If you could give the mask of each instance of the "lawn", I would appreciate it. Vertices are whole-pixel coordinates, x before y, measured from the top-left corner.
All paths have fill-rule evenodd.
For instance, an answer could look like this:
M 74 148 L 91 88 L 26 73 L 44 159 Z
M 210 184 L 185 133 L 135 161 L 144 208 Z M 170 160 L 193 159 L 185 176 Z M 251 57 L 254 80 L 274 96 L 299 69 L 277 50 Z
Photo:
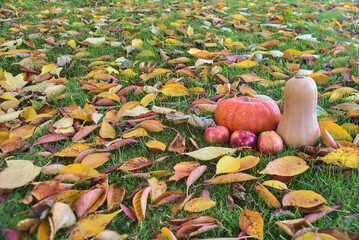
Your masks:
M 108 221 L 98 219 L 82 224 L 94 231 L 86 237 L 94 237 L 105 228 L 120 233 L 117 239 L 155 239 L 165 226 L 181 239 L 187 239 L 191 233 L 199 239 L 213 238 L 220 239 L 259 235 L 259 239 L 291 239 L 275 222 L 302 218 L 315 211 L 318 218 L 310 221 L 312 232 L 329 229 L 341 229 L 357 240 L 359 231 L 359 163 L 357 157 L 353 166 L 325 163 L 322 159 L 326 153 L 345 148 L 358 157 L 359 141 L 359 92 L 359 4 L 351 1 L 177 1 L 37 1 L 22 0 L 1 2 L 0 17 L 0 167 L 11 183 L 25 182 L 19 186 L 4 189 L 7 183 L 0 183 L 0 229 L 16 229 L 28 239 L 49 239 L 51 208 L 68 186 L 79 194 L 71 200 L 68 196 L 64 201 L 71 206 L 76 215 L 76 222 L 72 229 L 65 226 L 57 231 L 53 239 L 86 239 L 73 234 L 75 230 L 85 232 L 79 224 L 92 206 L 88 216 L 98 216 L 124 209 Z M 206 162 L 184 154 L 210 146 L 205 141 L 204 132 L 214 118 L 214 108 L 219 101 L 236 96 L 248 96 L 275 100 L 283 114 L 283 85 L 299 70 L 313 78 L 318 88 L 317 121 L 334 123 L 324 128 L 333 139 L 332 144 L 320 137 L 312 151 L 287 147 L 275 155 L 265 155 L 254 149 L 238 148 L 231 156 L 238 157 L 254 156 L 260 163 L 242 172 L 259 178 L 249 181 L 204 185 L 200 183 L 216 176 L 218 155 Z M 166 181 L 174 175 L 174 166 L 185 161 L 208 167 L 188 189 L 191 199 L 201 198 L 200 207 L 209 202 L 216 204 L 198 213 L 185 208 L 175 209 L 187 196 L 186 180 Z M 286 177 L 260 173 L 272 160 L 294 155 L 305 160 L 309 169 L 294 176 Z M 325 198 L 326 207 L 306 209 L 287 205 L 282 202 L 284 195 L 296 190 L 310 190 Z M 9 160 L 30 160 L 36 167 L 52 166 L 67 167 L 62 169 L 64 185 L 55 185 L 60 178 L 57 171 L 50 175 L 45 168 L 28 181 L 24 180 L 28 172 L 20 170 L 10 176 L 6 173 Z M 270 208 L 255 187 L 257 182 L 262 183 L 273 179 L 285 182 L 288 189 L 282 190 L 265 186 L 283 206 Z M 194 214 L 203 214 L 213 219 L 187 229 L 181 236 L 170 221 L 187 217 Z M 164 205 L 147 202 L 146 193 L 152 189 L 169 194 Z M 246 208 L 260 215 L 248 222 L 255 230 L 240 226 L 240 215 Z M 113 193 L 119 195 L 122 189 L 125 193 L 121 208 L 119 196 L 114 196 L 113 209 L 108 209 L 109 200 L 104 200 L 111 184 L 115 186 Z M 81 129 L 95 125 L 99 126 L 76 141 L 70 139 Z M 90 168 L 73 169 L 89 154 L 98 154 L 88 158 Z M 123 147 L 109 147 L 112 140 L 134 141 Z M 150 122 L 133 132 L 135 125 L 149 119 L 157 122 Z M 5 230 L 0 238 L 12 239 L 12 230 Z M 142 157 L 141 161 L 120 166 L 126 160 Z M 33 185 L 42 183 L 44 187 L 36 192 Z M 229 143 L 214 147 L 233 148 Z M 149 149 L 148 143 L 155 140 L 153 150 Z M 188 121 L 189 117 L 200 119 L 195 123 Z M 263 233 L 258 225 L 263 218 Z M 196 234 L 199 227 L 208 231 Z M 96 239 L 116 239 L 111 236 Z M 336 210 L 322 210 L 334 206 Z M 103 228 L 95 231 L 103 223 Z

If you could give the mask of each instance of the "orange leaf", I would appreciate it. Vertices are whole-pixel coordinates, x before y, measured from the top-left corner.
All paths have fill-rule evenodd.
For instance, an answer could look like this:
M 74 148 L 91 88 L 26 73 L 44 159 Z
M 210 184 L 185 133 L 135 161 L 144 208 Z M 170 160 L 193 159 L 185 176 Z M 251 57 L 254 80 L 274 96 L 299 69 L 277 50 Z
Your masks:
M 161 90 L 164 95 L 169 96 L 175 97 L 176 96 L 183 96 L 188 95 L 189 90 L 185 87 L 179 84 L 166 84 L 168 85 L 164 85 Z
M 138 224 L 139 224 L 144 220 L 146 212 L 147 203 L 147 199 L 150 191 L 151 191 L 151 187 L 147 187 L 141 190 L 138 193 L 137 192 L 133 198 L 132 202 L 135 212 L 136 216 L 138 220 Z
M 125 195 L 125 190 L 121 187 L 115 187 L 115 184 L 111 184 L 108 190 L 107 195 L 107 209 L 110 210 L 119 206 L 122 202 Z
M 261 184 L 258 182 L 257 181 L 254 185 L 255 188 L 259 193 L 261 197 L 265 202 L 268 206 L 270 208 L 274 208 L 272 207 L 278 208 L 282 207 L 281 206 L 280 202 L 276 199 L 274 195 L 269 191 Z
M 85 165 L 89 166 L 93 168 L 96 168 L 102 165 L 108 161 L 109 159 L 110 153 L 93 153 L 95 154 L 90 154 L 85 157 L 82 161 L 81 163 Z
M 304 160 L 298 157 L 294 156 L 284 156 L 286 157 L 279 158 L 268 163 L 268 164 L 265 169 L 264 169 L 258 173 L 265 174 L 284 176 L 295 176 L 302 173 L 308 169 L 309 167 Z
M 167 128 L 167 126 L 163 125 L 163 124 L 156 120 L 146 120 L 136 125 L 135 128 L 142 128 L 149 132 L 159 132 L 163 131 L 164 128 Z

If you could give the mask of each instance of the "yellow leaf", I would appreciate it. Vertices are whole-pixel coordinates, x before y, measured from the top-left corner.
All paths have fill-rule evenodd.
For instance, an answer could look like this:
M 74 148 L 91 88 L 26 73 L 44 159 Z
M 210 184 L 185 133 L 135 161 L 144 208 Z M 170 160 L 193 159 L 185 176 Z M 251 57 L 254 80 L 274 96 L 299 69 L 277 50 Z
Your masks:
M 237 158 L 226 155 L 227 156 L 223 156 L 218 162 L 216 166 L 216 176 L 217 174 L 226 173 L 231 173 L 235 172 L 240 169 L 241 164 L 240 160 L 240 156 L 238 157 Z
M 51 72 L 57 68 L 59 67 L 55 64 L 53 63 L 51 64 L 49 64 L 42 67 L 42 71 L 40 75 L 40 76 L 46 73 L 47 73 Z
M 13 160 L 9 161 L 6 161 L 7 165 L 7 169 L 6 167 L 1 173 L 0 171 L 0 188 L 3 189 L 12 189 L 24 186 L 36 178 L 40 173 L 42 168 L 35 166 L 34 166 L 32 162 L 27 160 Z
M 308 232 L 306 233 L 305 233 L 299 237 L 295 238 L 295 240 L 338 240 L 338 239 L 330 235 L 324 233 Z
M 227 48 L 231 48 L 233 46 L 233 42 L 231 38 L 226 38 L 223 43 L 225 47 L 226 46 Z
M 66 239 L 70 240 L 73 240 L 86 239 L 96 235 L 104 230 L 108 224 L 118 213 L 122 211 L 123 210 L 120 210 L 110 214 L 94 214 L 88 215 L 80 219 L 75 223 L 73 229 L 72 227 L 69 237 Z
M 102 124 L 101 126 L 100 133 L 99 133 L 102 139 L 103 138 L 114 138 L 116 134 L 114 128 L 109 124 L 105 118 L 103 118 Z
M 188 95 L 189 90 L 185 87 L 179 84 L 167 84 L 169 85 L 164 85 L 161 90 L 164 95 L 169 96 L 181 96 Z
M 308 169 L 309 167 L 304 160 L 298 157 L 294 156 L 284 156 L 286 157 L 279 158 L 269 162 L 265 169 L 264 169 L 258 173 L 265 174 L 275 175 L 282 176 L 295 176 L 302 173 Z
M 343 140 L 352 141 L 352 138 L 347 131 L 338 125 L 332 122 L 328 121 L 319 121 L 318 124 L 326 130 L 327 130 L 330 135 L 336 140 Z
M 204 197 L 199 197 L 201 198 L 195 198 L 187 202 L 184 208 L 184 210 L 191 212 L 199 212 L 204 211 L 211 208 L 216 205 L 216 202 Z
M 174 39 L 169 38 L 165 40 L 166 43 L 173 44 L 181 44 L 181 42 Z
M 24 81 L 24 75 L 22 74 L 18 74 L 15 78 L 12 74 L 5 71 L 4 70 L 5 81 L 0 81 L 0 85 L 8 91 L 18 91 L 28 82 Z
M 132 71 L 132 69 L 125 69 L 127 70 L 123 70 L 121 73 L 121 75 L 127 78 L 128 79 L 132 78 L 137 75 L 137 74 Z
M 310 208 L 315 207 L 322 204 L 326 202 L 326 200 L 320 195 L 312 191 L 308 190 L 295 190 L 297 191 L 292 191 L 286 194 L 283 198 L 282 202 L 283 206 L 293 206 L 305 208 Z
M 5 132 L 0 132 L 0 144 L 1 144 L 7 140 L 8 138 L 9 140 L 9 133 Z
M 240 48 L 245 46 L 244 45 L 242 42 L 233 42 L 233 46 L 236 47 Z
M 324 157 L 323 156 L 322 160 L 327 163 L 331 163 L 345 167 L 354 168 L 359 168 L 359 150 L 352 148 L 348 147 L 344 147 L 336 150 L 328 154 Z
M 142 47 L 143 43 L 144 42 L 140 39 L 134 39 L 131 41 L 131 45 L 139 49 L 140 48 Z
M 194 32 L 192 27 L 190 26 L 189 25 L 187 31 L 187 35 L 190 39 L 191 38 L 194 36 Z
M 86 51 L 81 51 L 77 53 L 76 54 L 75 56 L 80 58 L 92 56 L 92 54 L 90 52 Z
M 86 144 L 77 143 L 69 145 L 59 152 L 54 155 L 54 156 L 61 157 L 77 157 L 80 153 L 89 149 L 90 147 L 90 145 Z
M 244 232 L 248 235 L 254 237 L 258 239 L 263 239 L 264 232 L 263 234 L 264 223 L 262 218 L 259 213 L 252 211 L 248 209 L 244 209 L 240 214 L 239 219 L 239 225 L 242 231 Z
M 239 14 L 236 14 L 232 15 L 233 18 L 237 20 L 246 20 L 246 19 L 243 15 Z
M 203 185 L 218 184 L 230 183 L 235 182 L 248 181 L 253 180 L 258 178 L 251 175 L 243 173 L 232 173 L 230 174 L 229 174 L 218 176 L 209 180 L 206 180 L 202 183 Z
M 97 171 L 91 167 L 83 164 L 77 163 L 73 164 L 71 164 L 64 167 L 59 170 L 59 174 L 72 174 L 77 176 L 81 178 L 87 179 L 99 177 L 102 175 Z
M 132 138 L 141 137 L 148 136 L 148 134 L 145 129 L 141 128 L 137 128 L 137 129 L 131 131 L 124 134 L 122 137 L 126 139 L 127 138 Z
M 212 160 L 227 154 L 232 154 L 238 149 L 233 148 L 213 147 L 205 147 L 192 152 L 186 153 L 184 154 L 194 158 L 205 161 Z
M 351 123 L 345 123 L 341 125 L 342 128 L 346 130 L 349 134 L 353 135 L 357 135 L 355 134 L 359 133 L 359 126 Z
M 268 180 L 264 182 L 261 184 L 267 186 L 280 190 L 287 190 L 288 188 L 286 184 L 280 181 L 276 180 Z
M 47 219 L 44 219 L 40 224 L 37 231 L 37 235 L 36 235 L 38 240 L 49 240 L 50 238 L 51 232 L 49 223 Z
M 151 141 L 146 142 L 146 144 L 148 151 L 152 153 L 159 152 L 163 152 L 165 151 L 167 146 L 166 145 L 166 144 L 159 141 L 153 140 L 149 140 Z
M 246 61 L 242 61 L 237 63 L 236 64 L 235 66 L 242 69 L 246 68 L 250 68 L 254 67 L 258 65 L 258 63 L 253 61 L 248 60 L 244 60 Z
M 313 73 L 307 76 L 310 77 L 315 81 L 317 85 L 322 85 L 326 83 L 330 80 L 330 77 L 327 75 L 320 73 Z
M 75 48 L 76 46 L 76 44 L 74 40 L 72 39 L 67 42 L 67 43 L 71 48 Z
M 142 106 L 146 107 L 149 103 L 153 102 L 156 98 L 156 94 L 150 93 L 148 94 L 144 97 L 142 98 L 140 102 Z
M 331 102 L 331 103 L 336 101 L 337 100 L 341 98 L 345 95 L 346 95 L 358 92 L 359 91 L 353 88 L 347 87 L 341 87 L 341 88 L 334 90 L 331 94 L 330 99 L 329 97 L 329 102 Z

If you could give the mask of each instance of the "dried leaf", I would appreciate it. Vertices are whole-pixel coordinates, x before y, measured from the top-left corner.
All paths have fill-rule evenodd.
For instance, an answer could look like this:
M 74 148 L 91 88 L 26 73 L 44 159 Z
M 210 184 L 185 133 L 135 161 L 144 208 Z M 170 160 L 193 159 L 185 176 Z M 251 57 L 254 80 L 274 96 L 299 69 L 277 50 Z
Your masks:
M 89 166 L 82 164 L 77 163 L 75 164 L 71 164 L 66 166 L 59 171 L 60 174 L 72 174 L 81 178 L 87 179 L 99 177 L 101 176 L 101 174 Z
M 265 174 L 267 174 L 283 176 L 295 176 L 300 174 L 307 170 L 309 167 L 304 160 L 298 157 L 294 156 L 284 156 L 286 157 L 279 158 L 268 163 L 268 164 L 265 169 L 264 169 L 258 173 Z
M 206 180 L 201 184 L 205 185 L 216 184 L 220 184 L 236 182 L 247 181 L 256 179 L 258 178 L 251 175 L 243 173 L 231 173 L 233 174 L 229 174 L 218 176 L 209 180 Z
M 205 161 L 212 160 L 227 154 L 233 154 L 237 149 L 230 148 L 216 147 L 205 147 L 192 152 L 186 153 L 184 154 L 194 158 Z
M 148 166 L 152 164 L 153 164 L 153 160 L 143 157 L 135 157 L 137 158 L 132 158 L 124 162 L 119 168 L 119 170 L 131 171 L 143 168 Z
M 54 236 L 58 230 L 62 228 L 67 228 L 72 226 L 76 221 L 76 217 L 71 208 L 68 204 L 60 202 L 55 202 L 52 208 L 52 219 L 54 227 Z
M 119 207 L 122 202 L 125 195 L 125 190 L 121 187 L 115 187 L 115 184 L 111 184 L 108 190 L 107 195 L 107 208 L 108 210 L 112 210 L 114 208 Z
M 59 152 L 54 155 L 54 156 L 59 157 L 77 157 L 80 153 L 90 149 L 91 146 L 87 144 L 75 143 L 69 145 Z
M 268 186 L 274 188 L 278 190 L 288 190 L 288 188 L 286 184 L 282 182 L 275 180 L 269 180 L 262 183 L 262 185 Z
M 33 180 L 39 175 L 41 171 L 41 167 L 34 166 L 32 162 L 31 161 L 23 160 L 13 160 L 9 161 L 6 161 L 7 165 L 7 168 L 0 172 L 0 189 L 12 189 L 24 186 Z
M 135 195 L 133 198 L 132 202 L 135 212 L 136 216 L 138 220 L 138 224 L 139 224 L 144 220 L 146 212 L 147 202 L 148 196 L 151 190 L 151 187 L 148 187 L 141 190 L 137 193 Z
M 305 208 L 310 208 L 315 207 L 326 202 L 326 200 L 320 195 L 312 191 L 308 190 L 297 190 L 288 193 L 284 196 L 282 202 L 283 206 L 293 206 Z
M 274 208 L 272 207 L 278 208 L 282 207 L 281 206 L 280 202 L 276 199 L 274 195 L 269 191 L 261 184 L 258 182 L 257 181 L 254 185 L 255 189 L 257 190 L 261 197 L 268 206 L 270 208 Z
M 314 232 L 308 232 L 306 233 L 305 233 L 299 237 L 296 238 L 296 240 L 306 240 L 310 239 L 319 240 L 336 240 L 338 239 L 327 234 Z
M 136 128 L 138 129 L 135 129 L 124 134 L 123 135 L 122 137 L 126 139 L 132 138 L 136 138 L 141 137 L 148 136 L 148 134 L 145 129 L 141 128 Z
M 252 211 L 248 209 L 244 209 L 241 213 L 239 217 L 239 225 L 243 232 L 245 232 L 247 235 L 252 236 L 258 239 L 263 239 L 264 235 L 263 230 L 264 227 L 264 223 L 262 217 L 256 212 Z
M 75 223 L 73 228 L 71 229 L 69 237 L 67 239 L 71 240 L 75 240 L 84 239 L 94 236 L 103 231 L 106 227 L 118 213 L 122 211 L 123 210 L 120 210 L 110 214 L 94 214 L 88 215 L 80 219 Z
M 83 159 L 81 163 L 85 165 L 89 166 L 93 168 L 96 168 L 102 165 L 108 161 L 109 159 L 110 154 L 108 152 L 107 154 L 103 153 L 93 153 L 95 154 L 90 154 L 88 155 Z
M 178 133 L 175 138 L 171 143 L 168 148 L 168 152 L 169 151 L 180 153 L 184 153 L 186 149 L 185 142 L 185 137 L 180 133 Z
M 327 163 L 332 163 L 340 166 L 352 168 L 359 168 L 359 150 L 353 148 L 347 147 L 343 147 L 345 148 L 340 148 L 328 154 L 324 157 L 321 160 Z
M 102 124 L 101 126 L 100 133 L 99 133 L 102 138 L 114 138 L 116 134 L 114 128 L 107 122 L 106 118 L 103 118 Z
M 193 170 L 188 177 L 186 185 L 187 185 L 187 196 L 188 194 L 188 190 L 191 185 L 207 170 L 207 166 L 206 165 L 202 165 L 198 167 Z
M 302 229 L 307 228 L 314 228 L 313 225 L 308 222 L 305 218 L 300 218 L 302 219 L 287 220 L 281 221 L 277 221 L 276 224 L 288 235 L 292 237 L 296 234 L 295 233 Z
M 226 155 L 227 156 L 223 156 L 218 162 L 216 166 L 216 175 L 224 173 L 231 173 L 236 172 L 240 169 L 241 165 L 240 156 L 238 157 L 237 158 Z
M 328 121 L 319 121 L 318 123 L 320 127 L 322 127 L 326 130 L 327 130 L 330 135 L 336 140 L 343 140 L 352 141 L 352 139 L 350 135 L 349 135 L 347 131 L 338 125 L 332 122 Z
M 195 198 L 187 202 L 184 207 L 184 210 L 191 212 L 201 212 L 209 209 L 215 206 L 216 204 L 217 203 L 207 198 L 199 197 L 201 198 Z

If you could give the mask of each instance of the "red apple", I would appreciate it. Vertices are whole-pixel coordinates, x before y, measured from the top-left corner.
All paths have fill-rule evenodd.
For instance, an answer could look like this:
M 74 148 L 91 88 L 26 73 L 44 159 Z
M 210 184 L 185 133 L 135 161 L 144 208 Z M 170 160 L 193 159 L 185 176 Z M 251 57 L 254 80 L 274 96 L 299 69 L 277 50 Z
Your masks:
M 237 147 L 247 146 L 250 147 L 254 148 L 256 146 L 256 142 L 257 140 L 256 136 L 253 132 L 245 130 L 237 130 L 232 133 L 230 140 L 231 145 Z
M 274 155 L 281 151 L 283 148 L 283 142 L 280 136 L 274 131 L 267 131 L 261 133 L 258 139 L 258 149 L 261 153 L 266 154 L 272 154 Z
M 229 142 L 230 134 L 228 129 L 224 126 L 219 126 L 215 127 L 211 127 L 207 128 L 204 134 L 206 143 L 209 145 L 220 144 L 226 144 Z

